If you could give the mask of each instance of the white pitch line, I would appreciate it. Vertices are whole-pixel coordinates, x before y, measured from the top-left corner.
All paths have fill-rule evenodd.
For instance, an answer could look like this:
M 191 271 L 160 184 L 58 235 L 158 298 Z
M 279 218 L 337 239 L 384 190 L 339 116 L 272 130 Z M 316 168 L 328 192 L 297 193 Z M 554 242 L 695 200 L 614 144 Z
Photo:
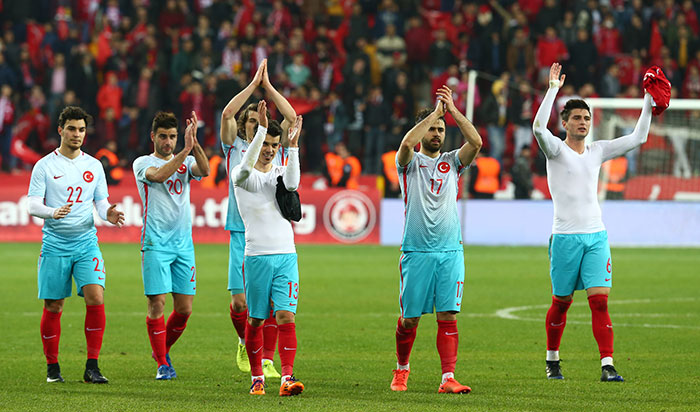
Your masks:
M 522 317 L 514 313 L 521 311 L 539 309 L 543 310 L 549 308 L 550 304 L 543 304 L 539 305 L 532 305 L 513 307 L 496 310 L 495 315 L 503 319 L 524 321 L 537 322 L 543 322 L 543 317 L 534 318 L 528 317 Z M 655 299 L 643 299 L 615 300 L 608 303 L 611 304 L 625 304 L 646 303 L 669 302 L 688 302 L 697 301 L 699 298 L 691 297 L 685 297 L 683 298 Z M 639 324 L 614 323 L 614 326 L 655 328 L 676 329 L 700 329 L 700 326 L 677 325 L 669 324 L 647 324 L 649 323 Z M 571 320 L 566 323 L 573 324 L 577 324 L 588 325 L 590 322 Z M 588 306 L 586 301 L 578 303 L 574 303 L 571 305 L 580 306 Z M 641 318 L 645 314 L 639 314 Z M 613 314 L 613 318 L 618 316 Z M 672 314 L 667 316 L 673 316 Z

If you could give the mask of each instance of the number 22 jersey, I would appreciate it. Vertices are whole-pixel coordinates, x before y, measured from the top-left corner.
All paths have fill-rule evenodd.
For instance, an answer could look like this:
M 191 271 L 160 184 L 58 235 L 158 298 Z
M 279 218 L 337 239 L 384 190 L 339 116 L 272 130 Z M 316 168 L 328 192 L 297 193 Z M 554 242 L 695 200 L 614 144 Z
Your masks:
M 91 156 L 81 151 L 75 159 L 65 157 L 56 149 L 38 161 L 32 171 L 28 196 L 43 198 L 46 206 L 53 208 L 59 208 L 69 203 L 73 204 L 70 213 L 61 219 L 45 219 L 43 227 L 42 256 L 70 256 L 97 244 L 97 237 L 93 217 L 93 202 L 108 198 L 108 192 L 103 168 L 100 162 Z

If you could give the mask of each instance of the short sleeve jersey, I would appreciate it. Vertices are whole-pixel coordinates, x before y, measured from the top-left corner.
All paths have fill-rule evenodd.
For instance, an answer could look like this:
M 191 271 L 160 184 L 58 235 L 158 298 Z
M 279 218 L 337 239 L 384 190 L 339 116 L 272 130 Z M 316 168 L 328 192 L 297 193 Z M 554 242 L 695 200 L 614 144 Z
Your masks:
M 230 178 L 232 169 L 240 164 L 247 149 L 248 149 L 249 143 L 240 137 L 236 137 L 232 145 L 227 145 L 222 142 L 222 148 L 226 158 L 226 168 L 228 175 L 228 205 L 225 229 L 230 231 L 245 232 L 245 227 L 239 212 L 232 179 Z M 280 147 L 273 162 L 273 166 L 281 166 L 286 164 L 287 153 L 284 147 Z
M 201 180 L 192 174 L 192 168 L 196 163 L 194 156 L 188 156 L 180 167 L 164 183 L 151 182 L 146 177 L 146 170 L 151 167 L 160 167 L 169 162 L 152 154 L 137 158 L 132 165 L 143 208 L 143 223 L 141 241 L 142 250 L 172 250 L 192 248 L 192 229 L 190 199 L 190 183 L 192 179 Z
M 447 153 L 442 153 L 435 159 L 418 152 L 414 153 L 412 160 L 405 166 L 401 167 L 398 162 L 398 153 L 395 161 L 405 208 L 405 215 L 404 234 L 402 244 L 402 251 L 409 251 L 428 252 L 462 250 L 462 242 L 461 229 L 457 207 L 458 184 L 459 178 L 466 168 L 461 163 L 457 155 L 458 149 Z
M 42 231 L 43 235 L 42 255 L 53 256 L 69 256 L 89 246 L 98 244 L 93 215 L 93 202 L 108 198 L 108 191 L 103 168 L 100 162 L 82 151 L 75 159 L 66 158 L 56 149 L 38 161 L 32 171 L 28 196 L 44 198 L 45 205 L 56 209 L 71 202 L 72 206 L 70 213 L 62 219 L 45 219 Z

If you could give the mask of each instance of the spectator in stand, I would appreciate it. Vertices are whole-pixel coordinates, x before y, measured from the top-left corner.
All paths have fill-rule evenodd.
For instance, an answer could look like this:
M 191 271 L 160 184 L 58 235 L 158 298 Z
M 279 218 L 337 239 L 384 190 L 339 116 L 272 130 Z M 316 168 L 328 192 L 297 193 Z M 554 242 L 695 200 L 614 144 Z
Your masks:
M 594 37 L 598 53 L 605 64 L 621 52 L 621 33 L 615 25 L 614 16 L 610 13 L 605 15 L 600 28 Z
M 601 97 L 616 97 L 621 91 L 620 82 L 618 77 L 619 73 L 619 69 L 617 65 L 613 64 L 607 68 L 605 75 L 601 79 L 600 89 L 599 87 Z
M 506 86 L 508 79 L 506 74 L 502 79 L 496 80 L 492 86 L 491 91 L 484 101 L 480 108 L 481 113 L 480 117 L 486 125 L 487 133 L 487 139 L 490 157 L 495 159 L 501 163 L 505 147 L 505 131 L 507 116 L 507 105 L 508 99 L 507 95 L 508 91 Z
M 385 135 L 387 131 L 387 120 L 391 115 L 391 110 L 388 104 L 384 100 L 381 88 L 377 86 L 370 88 L 370 93 L 367 102 L 364 116 L 365 124 L 365 138 L 363 146 L 364 151 L 363 162 L 366 173 L 373 174 L 377 174 L 379 171 L 380 156 L 385 146 Z
M 96 96 L 99 86 L 97 79 L 97 69 L 92 55 L 85 45 L 80 45 L 78 51 L 74 56 L 71 63 L 68 66 L 72 68 L 67 73 L 68 89 L 74 90 L 77 98 L 81 105 L 88 113 L 97 111 Z
M 516 157 L 511 173 L 513 183 L 515 187 L 514 195 L 515 199 L 530 199 L 533 187 L 531 163 L 531 154 L 530 145 L 522 146 L 521 152 Z
M 533 47 L 524 31 L 520 28 L 517 28 L 514 32 L 513 38 L 507 48 L 506 59 L 507 68 L 510 73 L 521 78 L 532 79 L 533 77 L 535 67 L 534 64 L 534 51 Z
M 194 47 L 194 42 L 190 34 L 182 38 L 182 48 L 178 53 L 174 55 L 170 69 L 170 75 L 172 80 L 177 81 L 186 73 L 190 73 L 199 66 L 199 60 Z
M 112 107 L 107 107 L 103 115 L 98 118 L 95 125 L 95 134 L 96 138 L 86 140 L 85 144 L 86 148 L 92 153 L 96 153 L 99 147 L 103 146 L 105 142 L 116 142 L 119 137 L 117 119 L 115 119 L 114 110 Z
M 646 56 L 646 53 L 649 47 L 650 33 L 648 26 L 645 26 L 641 16 L 635 13 L 630 18 L 629 24 L 626 25 L 622 38 L 622 50 L 626 53 L 634 55 Z
M 10 152 L 10 145 L 12 137 L 12 126 L 14 119 L 15 110 L 12 101 L 12 96 L 13 92 L 12 87 L 8 84 L 3 84 L 0 87 L 0 154 L 2 157 L 2 162 L 1 171 L 8 172 L 13 168 L 12 159 Z
M 575 87 L 579 87 L 584 84 L 593 82 L 596 68 L 596 63 L 598 59 L 598 53 L 595 44 L 590 40 L 589 32 L 585 29 L 579 29 L 577 35 L 577 40 L 574 44 L 573 48 L 576 52 L 571 54 L 567 71 L 571 78 L 570 81 Z
M 121 119 L 122 109 L 122 101 L 123 91 L 118 85 L 118 80 L 116 74 L 112 72 L 108 72 L 106 76 L 106 83 L 101 86 L 97 94 L 97 102 L 100 112 L 99 118 L 104 118 L 107 109 L 110 108 L 114 111 L 114 119 Z
M 348 136 L 347 145 L 352 154 L 358 155 L 363 152 L 363 147 L 365 120 L 364 112 L 366 108 L 365 93 L 366 90 L 362 84 L 356 84 L 354 89 L 346 95 L 346 101 L 345 106 L 348 110 L 349 117 L 350 121 L 347 128 Z
M 552 26 L 547 26 L 543 35 L 538 39 L 536 50 L 536 61 L 538 72 L 538 82 L 544 84 L 549 74 L 549 67 L 555 62 L 569 60 L 569 53 L 563 41 L 557 37 L 556 29 Z
M 356 157 L 351 155 L 344 143 L 340 142 L 335 145 L 334 152 L 329 152 L 325 154 L 325 163 L 322 171 L 329 187 L 344 187 L 355 190 L 359 188 L 358 178 L 362 170 L 360 162 Z
M 408 28 L 404 36 L 406 44 L 410 44 L 412 46 L 407 48 L 407 63 L 410 68 L 411 81 L 418 81 L 425 78 L 426 70 L 426 66 L 430 57 L 430 53 L 432 33 L 427 26 L 423 24 L 420 17 L 414 16 L 408 20 Z
M 293 58 L 292 63 L 285 67 L 285 71 L 288 77 L 291 84 L 297 87 L 304 85 L 309 78 L 311 74 L 310 69 L 305 65 L 304 60 L 304 55 L 301 53 L 296 53 Z
M 377 40 L 377 58 L 381 70 L 383 71 L 393 64 L 397 59 L 397 54 L 399 64 L 403 65 L 406 58 L 406 44 L 403 38 L 397 35 L 396 28 L 393 24 L 387 24 L 385 34 Z
M 325 103 L 325 109 L 327 114 L 325 128 L 327 139 L 328 150 L 335 150 L 335 145 L 339 143 L 343 140 L 344 134 L 349 122 L 348 114 L 347 114 L 345 106 L 336 91 L 330 91 Z
M 558 0 L 545 0 L 543 6 L 536 15 L 534 27 L 536 35 L 540 35 L 545 33 L 548 27 L 556 27 L 562 20 L 562 11 Z
M 309 92 L 309 102 L 312 109 L 304 115 L 304 134 L 301 141 L 306 145 L 305 150 L 305 157 L 307 161 L 307 170 L 311 172 L 317 172 L 321 170 L 322 164 L 322 157 L 321 146 L 327 140 L 324 129 L 325 121 L 325 113 L 323 109 L 321 92 L 318 88 L 312 87 Z
M 439 27 L 434 33 L 435 39 L 429 50 L 429 56 L 430 68 L 433 75 L 438 75 L 444 72 L 449 65 L 456 64 L 456 59 L 452 51 L 452 44 L 447 40 L 445 30 Z
M 532 88 L 530 84 L 527 80 L 521 80 L 518 84 L 518 94 L 511 98 L 511 103 L 508 108 L 508 119 L 514 126 L 514 131 L 513 135 L 514 139 L 514 157 L 517 158 L 523 148 L 531 145 L 533 138 L 531 130 L 531 126 L 534 115 L 534 96 Z
M 677 64 L 680 70 L 681 70 L 685 73 L 688 65 L 695 54 L 695 53 L 698 48 L 698 43 L 697 38 L 687 26 L 680 26 L 678 29 L 678 38 L 675 44 L 669 44 L 671 55 Z
M 573 50 L 572 47 L 575 42 L 577 38 L 577 27 L 575 21 L 575 16 L 573 10 L 566 10 L 564 13 L 563 18 L 556 26 L 560 39 L 563 41 L 568 50 Z
M 65 58 L 63 54 L 58 53 L 54 55 L 54 62 L 53 67 L 49 68 L 46 78 L 47 82 L 47 88 L 49 93 L 48 106 L 48 113 L 50 118 L 57 118 L 59 113 L 56 109 L 60 102 L 62 97 L 66 90 L 67 80 L 67 72 L 65 64 Z

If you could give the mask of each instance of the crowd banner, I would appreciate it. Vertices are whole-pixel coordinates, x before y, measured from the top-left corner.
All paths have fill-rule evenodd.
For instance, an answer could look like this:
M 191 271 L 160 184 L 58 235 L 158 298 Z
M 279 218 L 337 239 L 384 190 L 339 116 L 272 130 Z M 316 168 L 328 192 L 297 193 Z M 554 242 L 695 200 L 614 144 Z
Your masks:
M 358 190 L 333 189 L 315 190 L 305 184 L 299 190 L 302 207 L 302 219 L 298 222 L 292 222 L 297 243 L 362 243 L 379 244 L 380 196 L 376 188 L 363 187 Z M 0 242 L 41 241 L 43 220 L 29 215 L 27 193 L 30 177 L 29 172 L 17 175 L 1 175 L 0 180 Z M 224 228 L 228 203 L 228 193 L 226 187 L 210 189 L 193 182 L 191 186 L 191 203 L 194 243 L 229 243 L 229 234 Z M 109 200 L 125 213 L 125 225 L 120 229 L 94 216 L 99 240 L 103 242 L 131 242 L 136 243 L 140 241 L 142 221 L 142 204 L 132 175 L 128 174 L 121 184 L 109 187 Z

